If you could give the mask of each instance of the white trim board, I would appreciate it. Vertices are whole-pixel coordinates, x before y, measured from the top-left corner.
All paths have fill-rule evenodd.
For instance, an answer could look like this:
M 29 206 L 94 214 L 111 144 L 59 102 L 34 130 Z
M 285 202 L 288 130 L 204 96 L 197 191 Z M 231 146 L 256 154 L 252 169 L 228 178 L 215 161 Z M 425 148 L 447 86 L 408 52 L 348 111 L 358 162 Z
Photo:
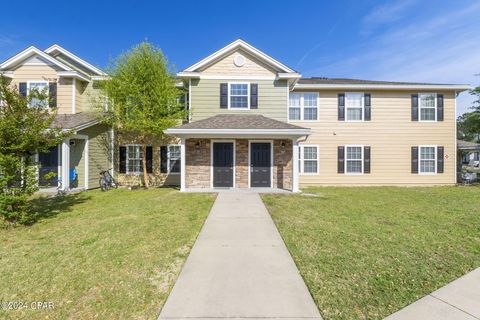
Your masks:
M 101 76 L 107 76 L 107 74 L 101 70 L 99 68 L 95 67 L 79 57 L 67 50 L 60 46 L 56 44 L 55 44 L 44 50 L 44 52 L 48 54 L 52 54 L 55 52 L 59 52 L 64 55 L 83 66 L 88 69 Z
M 31 46 L 24 50 L 0 64 L 0 69 L 6 69 L 15 65 L 34 55 L 37 55 L 51 63 L 66 71 L 74 71 L 74 70 L 46 53 L 33 46 Z

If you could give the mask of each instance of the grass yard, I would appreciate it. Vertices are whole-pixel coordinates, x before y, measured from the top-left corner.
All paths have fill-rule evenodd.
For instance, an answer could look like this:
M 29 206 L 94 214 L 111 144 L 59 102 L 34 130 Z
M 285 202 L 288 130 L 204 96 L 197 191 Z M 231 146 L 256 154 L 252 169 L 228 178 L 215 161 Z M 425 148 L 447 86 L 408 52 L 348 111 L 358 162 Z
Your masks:
M 303 195 L 264 195 L 263 199 L 268 208 L 321 312 L 324 319 L 381 319 L 475 268 L 480 266 L 480 187 L 397 188 L 393 187 L 333 188 L 309 188 L 303 191 L 319 195 L 315 198 Z
M 103 193 L 99 191 L 91 191 L 59 198 L 36 199 L 34 204 L 43 219 L 31 226 L 11 229 L 0 229 L 0 301 L 14 301 L 25 302 L 42 301 L 53 302 L 55 309 L 42 311 L 28 310 L 0 311 L 0 319 L 156 319 L 214 201 L 214 195 L 180 193 L 173 189 L 151 189 L 149 190 L 114 190 Z

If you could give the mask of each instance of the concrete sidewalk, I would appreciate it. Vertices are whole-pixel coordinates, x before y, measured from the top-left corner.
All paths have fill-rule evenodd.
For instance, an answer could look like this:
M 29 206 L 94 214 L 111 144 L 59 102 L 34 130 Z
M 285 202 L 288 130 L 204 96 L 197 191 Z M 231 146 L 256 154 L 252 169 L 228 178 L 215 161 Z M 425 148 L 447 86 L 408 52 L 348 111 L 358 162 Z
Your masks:
M 434 292 L 422 298 L 401 310 L 384 319 L 386 320 L 408 320 L 412 319 L 433 320 L 476 320 L 480 319 L 480 267 L 456 280 Z
M 320 314 L 277 230 L 257 192 L 220 192 L 200 234 L 158 319 L 233 319 L 321 319 Z

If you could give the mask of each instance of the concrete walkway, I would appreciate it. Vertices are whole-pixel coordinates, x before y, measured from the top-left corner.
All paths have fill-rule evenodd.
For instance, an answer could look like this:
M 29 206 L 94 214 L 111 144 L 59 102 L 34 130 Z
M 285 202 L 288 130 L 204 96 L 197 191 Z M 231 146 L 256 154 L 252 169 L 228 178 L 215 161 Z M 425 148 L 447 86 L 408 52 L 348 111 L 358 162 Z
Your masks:
M 247 319 L 322 319 L 313 300 L 262 201 L 257 193 L 242 191 L 240 192 L 220 192 L 200 234 L 158 319 Z
M 476 320 L 480 319 L 480 267 L 456 280 L 434 292 L 424 297 L 410 305 L 384 319 L 386 320 L 408 320 L 412 319 L 433 320 Z

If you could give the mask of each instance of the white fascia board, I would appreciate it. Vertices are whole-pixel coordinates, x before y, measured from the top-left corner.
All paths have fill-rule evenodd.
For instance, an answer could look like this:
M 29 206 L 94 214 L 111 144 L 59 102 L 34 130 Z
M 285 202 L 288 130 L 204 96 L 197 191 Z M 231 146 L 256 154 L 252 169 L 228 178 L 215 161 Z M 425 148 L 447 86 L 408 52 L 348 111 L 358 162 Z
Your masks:
M 14 78 L 14 74 L 13 71 L 0 71 L 0 75 L 5 77 L 8 78 L 12 79 Z
M 420 84 L 400 84 L 396 85 L 382 84 L 296 84 L 294 89 L 381 89 L 404 90 L 457 90 L 461 91 L 470 90 L 474 88 L 469 85 L 461 84 L 457 85 L 427 84 L 424 85 Z
M 302 75 L 296 72 L 291 72 L 293 73 L 278 73 L 277 76 L 278 79 L 300 79 Z
M 177 73 L 177 77 L 182 78 L 200 78 L 200 73 L 198 72 L 186 72 L 185 71 Z
M 91 76 L 91 79 L 95 81 L 99 81 L 108 80 L 111 78 L 107 75 L 105 76 Z
M 60 77 L 70 77 L 78 79 L 83 81 L 90 82 L 90 79 L 82 74 L 76 71 L 58 71 L 57 74 Z
M 240 137 L 249 136 L 275 137 L 280 136 L 284 137 L 301 136 L 305 136 L 311 134 L 311 129 L 244 129 L 191 129 L 171 128 L 164 131 L 166 134 L 173 135 L 182 136 L 205 135 L 218 137 L 219 136 L 236 136 Z
M 13 66 L 17 63 L 21 62 L 27 58 L 36 54 L 37 55 L 66 71 L 72 71 L 72 69 L 59 61 L 53 57 L 33 46 L 31 46 L 14 56 L 4 62 L 0 65 L 0 69 L 6 69 Z
M 45 50 L 44 52 L 48 54 L 51 54 L 57 51 L 63 54 L 81 65 L 102 76 L 106 76 L 107 74 L 101 70 L 99 68 L 95 67 L 79 57 L 67 50 L 56 44 L 55 44 Z
M 227 53 L 236 49 L 241 48 L 253 55 L 265 61 L 269 64 L 285 72 L 290 73 L 296 72 L 285 65 L 281 63 L 259 50 L 242 40 L 239 39 L 226 46 L 210 55 L 198 62 L 184 70 L 186 72 L 192 72 L 208 64 Z

